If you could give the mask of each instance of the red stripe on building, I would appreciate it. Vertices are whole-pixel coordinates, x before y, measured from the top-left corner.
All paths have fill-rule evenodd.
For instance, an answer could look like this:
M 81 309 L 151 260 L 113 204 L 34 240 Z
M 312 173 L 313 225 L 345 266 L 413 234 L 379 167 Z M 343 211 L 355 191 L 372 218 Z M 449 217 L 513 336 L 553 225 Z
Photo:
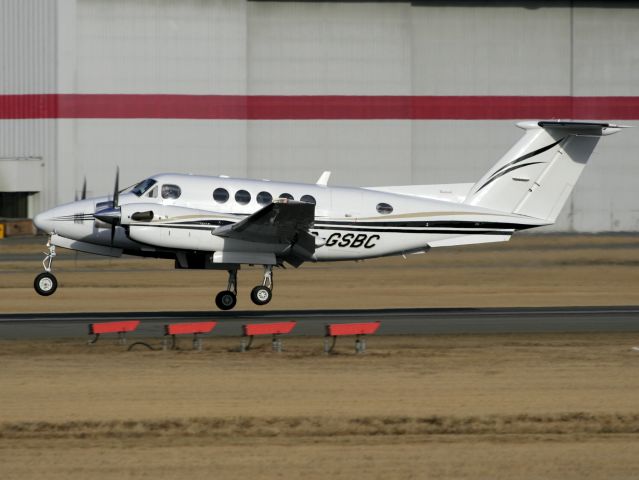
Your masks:
M 504 120 L 538 118 L 639 120 L 639 97 L 501 96 L 370 96 L 326 95 L 293 96 L 271 95 L 176 95 L 154 94 L 30 94 L 26 95 L 0 95 L 0 119 L 92 118 L 151 119 L 164 118 L 175 119 L 296 120 L 318 119 L 333 120 Z

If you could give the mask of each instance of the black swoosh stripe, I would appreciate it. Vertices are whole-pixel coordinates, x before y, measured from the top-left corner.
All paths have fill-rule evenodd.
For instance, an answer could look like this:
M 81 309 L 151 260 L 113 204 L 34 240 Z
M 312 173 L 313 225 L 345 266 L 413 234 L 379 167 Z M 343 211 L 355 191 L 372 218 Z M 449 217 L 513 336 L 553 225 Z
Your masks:
M 564 137 L 549 145 L 545 146 L 533 151 L 523 155 L 508 163 L 504 165 L 492 174 L 488 181 L 478 189 L 476 193 L 482 190 L 486 186 L 490 183 L 497 178 L 508 172 L 499 173 L 511 166 L 526 160 L 542 153 L 552 148 L 562 142 L 566 137 Z
M 66 221 L 85 220 L 90 220 L 94 219 L 94 215 L 86 215 L 80 216 L 82 215 L 79 215 L 75 216 L 66 216 L 53 218 L 52 221 Z
M 326 230 L 349 231 L 361 232 L 382 233 L 399 233 L 422 234 L 449 234 L 472 235 L 510 235 L 514 232 L 511 230 L 436 230 L 424 229 L 418 230 L 396 229 L 383 229 L 367 228 L 345 227 L 334 228 L 332 227 L 314 227 L 310 230 Z
M 193 230 L 214 231 L 217 227 L 213 226 L 209 226 L 194 224 L 195 225 L 173 224 L 159 224 L 139 223 L 127 225 L 127 227 L 141 227 L 164 228 L 186 229 Z
M 387 222 L 383 223 L 367 222 L 315 222 L 312 228 L 328 230 L 338 230 L 357 229 L 357 231 L 362 231 L 367 230 L 379 232 L 391 231 L 412 232 L 420 232 L 427 228 L 431 232 L 451 231 L 460 232 L 469 232 L 481 230 L 504 230 L 508 231 L 521 230 L 535 227 L 539 225 L 492 222 L 466 222 L 456 221 L 448 222 L 440 221 L 438 222 Z M 195 221 L 197 222 L 187 222 L 165 223 L 160 224 L 142 223 L 132 224 L 132 225 L 157 227 L 166 228 L 173 228 L 211 230 L 216 229 Z
M 431 229 L 381 228 L 359 227 L 341 226 L 343 227 L 321 226 L 310 227 L 310 230 L 331 230 L 360 232 L 383 233 L 399 233 L 422 234 L 449 234 L 472 235 L 511 235 L 515 229 L 509 229 L 497 230 L 491 229 L 471 230 L 462 228 L 460 229 Z M 201 225 L 169 224 L 137 224 L 140 226 L 158 228 L 172 228 L 198 230 L 209 231 L 214 232 L 215 228 L 211 228 Z
M 329 221 L 315 221 L 313 225 L 320 226 L 328 226 L 332 225 L 343 226 L 372 227 L 393 227 L 438 228 L 472 228 L 495 229 L 511 229 L 516 230 L 521 229 L 532 228 L 539 225 L 522 224 L 516 223 L 490 222 L 462 221 L 423 221 L 395 221 L 385 222 Z
M 538 161 L 540 162 L 531 162 L 520 165 L 515 165 L 508 169 L 503 171 L 499 174 L 492 177 L 479 189 L 478 189 L 476 193 L 480 191 L 495 180 L 508 173 L 523 167 L 529 166 L 537 164 L 542 164 L 547 162 L 542 162 Z

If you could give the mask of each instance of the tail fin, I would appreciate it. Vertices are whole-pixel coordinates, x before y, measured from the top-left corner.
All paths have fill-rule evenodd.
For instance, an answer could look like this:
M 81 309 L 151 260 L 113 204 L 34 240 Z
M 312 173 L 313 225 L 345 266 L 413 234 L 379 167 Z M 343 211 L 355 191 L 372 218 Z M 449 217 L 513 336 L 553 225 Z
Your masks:
M 624 127 L 606 123 L 549 121 L 523 122 L 516 125 L 526 130 L 524 136 L 473 186 L 464 203 L 483 207 L 494 210 L 533 217 L 550 223 L 554 223 L 591 155 L 601 136 L 615 133 Z

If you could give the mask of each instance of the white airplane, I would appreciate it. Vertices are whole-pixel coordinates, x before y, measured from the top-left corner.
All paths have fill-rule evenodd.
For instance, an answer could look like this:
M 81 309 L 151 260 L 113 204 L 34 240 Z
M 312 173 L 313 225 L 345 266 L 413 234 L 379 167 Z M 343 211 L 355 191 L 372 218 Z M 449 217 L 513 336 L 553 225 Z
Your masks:
M 530 121 L 517 123 L 526 133 L 477 183 L 356 188 L 328 186 L 330 172 L 324 172 L 316 184 L 291 183 L 233 178 L 174 174 L 155 175 L 119 192 L 117 172 L 113 196 L 83 199 L 48 210 L 34 217 L 35 226 L 49 234 L 48 249 L 43 264 L 45 272 L 35 277 L 34 288 L 42 296 L 52 295 L 58 286 L 51 269 L 56 247 L 115 257 L 126 255 L 175 259 L 175 267 L 185 269 L 223 269 L 229 272 L 227 288 L 216 295 L 216 305 L 223 310 L 234 308 L 237 297 L 237 272 L 243 263 L 264 266 L 263 282 L 251 290 L 251 300 L 258 305 L 267 304 L 272 299 L 273 267 L 287 263 L 296 267 L 305 262 L 356 260 L 388 256 L 423 253 L 434 247 L 439 247 L 505 241 L 516 231 L 554 223 L 601 136 L 617 133 L 622 126 L 599 122 Z

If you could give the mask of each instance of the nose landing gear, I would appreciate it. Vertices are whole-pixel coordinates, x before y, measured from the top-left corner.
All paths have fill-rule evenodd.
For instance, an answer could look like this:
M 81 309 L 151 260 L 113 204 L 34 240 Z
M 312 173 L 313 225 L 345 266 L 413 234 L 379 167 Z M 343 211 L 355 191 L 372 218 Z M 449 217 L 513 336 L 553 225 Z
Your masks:
M 37 293 L 42 296 L 51 296 L 57 289 L 57 285 L 58 285 L 56 277 L 51 272 L 53 259 L 56 255 L 55 246 L 51 244 L 49 239 L 47 245 L 49 252 L 44 252 L 45 257 L 42 263 L 45 271 L 37 276 L 34 281 L 34 288 Z

